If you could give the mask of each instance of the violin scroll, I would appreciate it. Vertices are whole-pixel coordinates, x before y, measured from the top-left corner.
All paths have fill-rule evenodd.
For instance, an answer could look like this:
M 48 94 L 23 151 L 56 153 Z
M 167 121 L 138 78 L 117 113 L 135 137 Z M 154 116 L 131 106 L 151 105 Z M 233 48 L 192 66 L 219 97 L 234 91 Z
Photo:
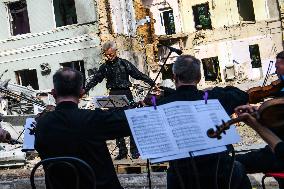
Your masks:
M 217 138 L 219 141 L 222 137 L 221 134 L 224 133 L 222 134 L 226 134 L 226 129 L 227 131 L 230 127 L 230 125 L 228 125 L 223 119 L 222 121 L 222 125 L 218 126 L 216 124 L 215 128 L 216 126 L 216 130 L 215 130 L 212 128 L 208 129 L 207 132 L 207 136 L 210 138 Z

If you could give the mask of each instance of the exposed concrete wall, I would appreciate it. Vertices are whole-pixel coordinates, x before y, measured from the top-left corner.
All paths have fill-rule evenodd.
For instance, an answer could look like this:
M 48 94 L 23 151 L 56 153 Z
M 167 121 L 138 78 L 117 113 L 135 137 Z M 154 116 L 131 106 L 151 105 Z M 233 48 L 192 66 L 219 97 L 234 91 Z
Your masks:
M 35 1 L 35 0 L 26 0 L 28 13 L 29 19 L 30 29 L 31 33 L 35 33 L 47 31 L 54 29 L 56 26 L 54 12 L 53 5 L 53 1 L 40 0 L 36 0 L 36 4 Z
M 268 8 L 269 16 L 270 19 L 280 19 L 280 14 L 279 10 L 280 12 L 279 8 L 278 3 L 277 1 L 279 0 L 267 0 L 267 4 Z
M 5 1 L 0 1 L 0 27 L 1 25 L 0 34 L 0 40 L 3 39 L 7 38 L 11 36 L 9 20 L 9 16 L 7 7 L 5 3 L 3 2 Z
M 98 35 L 89 34 L 89 33 L 95 25 L 91 24 L 83 26 L 73 26 L 65 27 L 65 30 L 61 31 L 59 30 L 48 33 L 37 34 L 37 36 L 31 36 L 28 38 L 24 38 L 11 41 L 8 40 L 4 41 L 0 41 L 1 46 L 0 51 L 0 65 L 3 70 L 7 69 L 9 70 L 3 77 L 3 79 L 11 79 L 12 82 L 16 82 L 15 71 L 23 69 L 36 69 L 40 89 L 52 88 L 52 76 L 55 71 L 60 68 L 60 63 L 80 60 L 84 60 L 85 64 L 85 69 L 87 70 L 92 68 L 94 64 L 98 64 L 100 61 L 100 40 Z M 52 69 L 50 74 L 46 76 L 41 74 L 39 65 L 42 63 L 49 63 Z
M 213 0 L 209 2 L 209 6 L 211 19 L 213 28 L 220 28 L 226 26 L 226 27 L 236 25 L 240 23 L 240 14 L 239 16 L 237 1 L 233 0 L 225 0 L 221 1 Z M 253 5 L 255 17 L 255 21 L 261 21 L 266 20 L 272 18 L 277 18 L 277 8 L 275 0 L 253 0 Z M 194 32 L 196 31 L 194 23 L 194 19 L 193 15 L 192 6 L 205 3 L 208 3 L 208 0 L 195 0 L 189 1 L 185 0 L 181 0 L 181 13 L 183 18 L 184 28 L 184 32 Z
M 8 72 L 4 74 L 3 79 L 11 79 L 11 82 L 16 82 L 16 78 L 15 71 L 26 69 L 35 69 L 37 74 L 39 89 L 48 89 L 52 88 L 52 76 L 59 67 L 60 69 L 60 64 L 73 61 L 84 61 L 84 65 L 86 77 L 88 77 L 88 70 L 98 66 L 101 61 L 101 41 L 99 35 L 99 30 L 97 20 L 97 5 L 95 0 L 75 0 L 75 2 L 78 24 L 60 27 L 56 28 L 53 7 L 53 1 L 33 0 L 27 0 L 27 4 L 31 31 L 31 33 L 22 35 L 10 36 L 5 29 L 9 31 L 9 22 L 7 10 L 6 11 L 4 1 L 0 1 L 0 12 L 1 16 L 0 21 L 1 25 L 0 38 L 2 39 L 0 42 L 0 62 L 1 70 L 8 69 Z M 51 73 L 47 75 L 42 75 L 40 67 L 40 63 L 48 63 L 51 67 Z M 102 83 L 97 86 L 94 91 L 99 95 L 106 94 L 105 85 Z
M 97 5 L 95 0 L 75 0 L 75 4 L 77 17 L 77 20 L 79 24 L 93 22 L 98 20 L 97 17 Z
M 234 25 L 239 23 L 240 21 L 238 12 L 237 1 L 227 0 L 220 1 L 216 0 L 212 0 L 214 1 L 209 1 L 209 6 L 211 17 L 212 27 L 215 28 L 219 28 L 221 27 Z M 187 32 L 191 33 L 196 31 L 195 26 L 193 13 L 192 6 L 198 5 L 199 4 L 203 4 L 208 2 L 208 0 L 194 0 L 190 1 L 184 0 L 180 0 L 181 6 L 181 13 L 184 25 L 184 31 Z
M 269 19 L 269 11 L 268 7 L 267 0 L 253 0 L 253 4 L 255 17 L 256 21 L 260 21 Z
M 233 27 L 226 30 L 217 30 L 213 32 L 203 32 L 199 34 L 201 37 L 198 39 L 195 38 L 194 45 L 193 50 L 188 50 L 187 53 L 193 53 L 200 59 L 218 56 L 221 73 L 222 80 L 224 81 L 224 71 L 225 67 L 234 64 L 233 60 L 234 60 L 243 65 L 235 65 L 237 73 L 238 67 L 242 67 L 244 73 L 243 74 L 245 78 L 237 78 L 240 79 L 259 79 L 260 75 L 265 75 L 270 60 L 271 61 L 275 61 L 275 57 L 277 53 L 283 50 L 282 41 L 281 23 L 278 21 L 273 22 L 261 22 L 254 25 L 246 25 L 242 27 Z M 262 64 L 262 69 L 258 72 L 252 69 L 250 62 L 249 45 L 253 45 L 258 43 Z M 190 37 L 189 40 L 190 42 L 195 37 Z M 273 73 L 274 69 L 270 72 Z M 194 33 L 193 36 L 197 36 Z

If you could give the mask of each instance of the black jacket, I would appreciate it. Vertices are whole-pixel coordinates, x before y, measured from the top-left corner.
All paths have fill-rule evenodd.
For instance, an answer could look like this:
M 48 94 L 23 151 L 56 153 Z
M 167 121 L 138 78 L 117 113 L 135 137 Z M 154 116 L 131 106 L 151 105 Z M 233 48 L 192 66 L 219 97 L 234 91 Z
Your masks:
M 110 154 L 105 141 L 107 140 L 130 135 L 130 130 L 125 115 L 123 111 L 109 112 L 108 111 L 79 109 L 76 103 L 69 102 L 62 102 L 57 106 L 55 111 L 47 113 L 38 119 L 35 138 L 35 148 L 42 159 L 60 156 L 71 156 L 79 158 L 87 162 L 94 170 L 96 177 L 97 189 L 120 189 L 122 188 L 116 175 Z M 60 176 L 65 175 L 66 183 L 71 185 L 63 188 L 70 189 L 74 188 L 74 184 L 68 176 L 68 172 L 56 172 Z M 83 182 L 80 188 L 88 188 L 84 185 L 88 182 Z
M 105 77 L 107 81 L 106 88 L 110 89 L 111 88 L 119 89 L 123 89 L 127 88 L 131 86 L 131 82 L 129 80 L 129 76 L 133 77 L 134 79 L 141 80 L 149 84 L 150 85 L 154 85 L 154 82 L 146 75 L 140 72 L 133 64 L 126 60 L 117 57 L 113 62 L 108 61 L 104 64 L 100 66 L 99 70 L 95 73 L 93 77 L 88 84 L 87 84 L 85 89 L 86 93 L 92 88 L 98 84 L 98 83 L 102 82 Z
M 234 112 L 234 108 L 238 107 L 237 106 L 246 104 L 248 101 L 248 94 L 245 92 L 235 87 L 229 86 L 228 86 L 224 88 L 218 87 L 216 87 L 211 90 L 208 91 L 208 98 L 211 99 L 218 99 L 228 114 L 230 115 Z M 190 101 L 201 100 L 203 99 L 204 91 L 199 90 L 194 86 L 189 85 L 187 86 L 182 86 L 180 87 L 174 92 L 167 97 L 162 99 L 157 103 L 161 104 L 165 104 L 170 102 L 179 101 Z

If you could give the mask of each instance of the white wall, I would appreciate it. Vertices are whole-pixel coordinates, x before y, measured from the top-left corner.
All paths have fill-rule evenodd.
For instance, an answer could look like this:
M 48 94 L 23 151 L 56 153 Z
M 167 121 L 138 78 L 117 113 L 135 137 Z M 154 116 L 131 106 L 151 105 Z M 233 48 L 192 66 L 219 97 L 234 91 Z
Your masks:
M 56 28 L 55 16 L 54 15 L 53 0 L 26 0 L 29 19 L 30 29 L 31 33 L 38 33 L 46 31 L 50 31 Z M 90 22 L 97 21 L 97 15 L 95 1 L 91 0 L 75 0 L 76 11 L 78 23 L 86 23 Z M 0 0 L 0 24 L 1 28 L 0 33 L 0 40 L 5 39 L 11 37 L 10 27 L 9 20 L 9 15 L 8 10 L 6 4 L 7 2 L 16 1 L 14 0 Z M 29 35 L 28 33 L 23 35 Z M 16 36 L 12 36 L 13 38 Z
M 4 1 L 2 1 L 4 0 L 0 1 L 0 27 L 1 25 L 0 34 L 0 40 L 3 39 L 10 37 L 11 33 L 10 31 L 10 27 L 8 9 Z
M 54 14 L 53 5 L 52 0 L 46 1 L 48 0 L 26 0 L 28 13 L 29 19 L 30 29 L 31 33 L 36 33 L 51 30 L 55 28 L 56 26 Z
M 249 45 L 259 44 L 259 47 L 262 65 L 261 71 L 265 76 L 269 62 L 275 60 L 276 54 L 278 52 L 281 50 L 274 47 L 280 46 L 273 41 L 271 35 L 267 36 L 257 36 L 238 40 L 234 40 L 223 42 L 205 45 L 199 46 L 195 48 L 195 56 L 201 60 L 201 59 L 213 57 L 219 56 L 218 57 L 221 74 L 222 79 L 224 82 L 224 70 L 226 65 L 230 65 L 235 64 L 236 70 L 240 65 L 245 70 L 240 70 L 246 73 L 248 79 L 259 79 L 259 73 L 253 71 L 251 66 L 251 62 L 249 50 Z M 241 64 L 239 65 L 233 62 L 233 60 Z M 272 74 L 275 70 L 274 68 L 271 71 Z M 203 80 L 204 82 L 204 77 Z
M 135 12 L 133 2 L 132 0 L 111 0 L 109 1 L 110 5 L 111 17 L 112 21 L 112 25 L 114 32 L 115 33 L 129 35 L 134 35 L 136 32 L 136 23 Z

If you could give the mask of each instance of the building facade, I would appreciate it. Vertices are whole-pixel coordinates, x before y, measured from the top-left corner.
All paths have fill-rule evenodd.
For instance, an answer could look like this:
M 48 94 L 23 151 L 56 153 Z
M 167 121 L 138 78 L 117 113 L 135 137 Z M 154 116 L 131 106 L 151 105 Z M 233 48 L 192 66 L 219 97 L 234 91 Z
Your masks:
M 43 0 L 0 0 L 0 66 L 3 73 L 1 80 L 11 79 L 11 82 L 26 86 L 30 86 L 34 89 L 39 90 L 52 89 L 52 75 L 62 66 L 72 67 L 80 71 L 84 74 L 86 80 L 104 61 L 101 50 L 102 43 L 108 40 L 114 40 L 118 43 L 120 57 L 128 59 L 132 62 L 142 71 L 147 73 L 148 69 L 146 65 L 146 55 L 145 48 L 145 44 L 142 36 L 136 33 L 139 29 L 135 6 L 138 3 L 131 0 L 53 0 L 49 1 Z M 106 93 L 105 82 L 103 82 L 93 89 L 90 94 L 98 95 L 102 95 Z M 148 22 L 142 20 L 140 26 L 147 26 Z
M 279 2 L 276 0 L 226 0 L 222 1 L 214 0 L 190 0 L 192 1 L 183 0 L 177 1 L 173 0 L 156 0 L 152 1 L 144 0 L 145 4 L 153 11 L 155 22 L 155 32 L 158 36 L 159 42 L 177 48 L 183 49 L 184 53 L 192 54 L 202 61 L 202 83 L 211 82 L 224 82 L 232 80 L 260 80 L 267 72 L 269 63 L 275 63 L 275 57 L 277 53 L 283 50 L 283 45 L 282 24 L 280 20 Z M 168 53 L 165 48 L 161 48 L 158 53 L 160 64 Z M 170 58 L 169 63 L 173 62 L 176 55 L 174 55 Z M 272 66 L 271 74 L 274 72 L 274 66 Z M 169 64 L 167 67 L 172 68 Z M 166 72 L 165 75 L 170 75 Z

